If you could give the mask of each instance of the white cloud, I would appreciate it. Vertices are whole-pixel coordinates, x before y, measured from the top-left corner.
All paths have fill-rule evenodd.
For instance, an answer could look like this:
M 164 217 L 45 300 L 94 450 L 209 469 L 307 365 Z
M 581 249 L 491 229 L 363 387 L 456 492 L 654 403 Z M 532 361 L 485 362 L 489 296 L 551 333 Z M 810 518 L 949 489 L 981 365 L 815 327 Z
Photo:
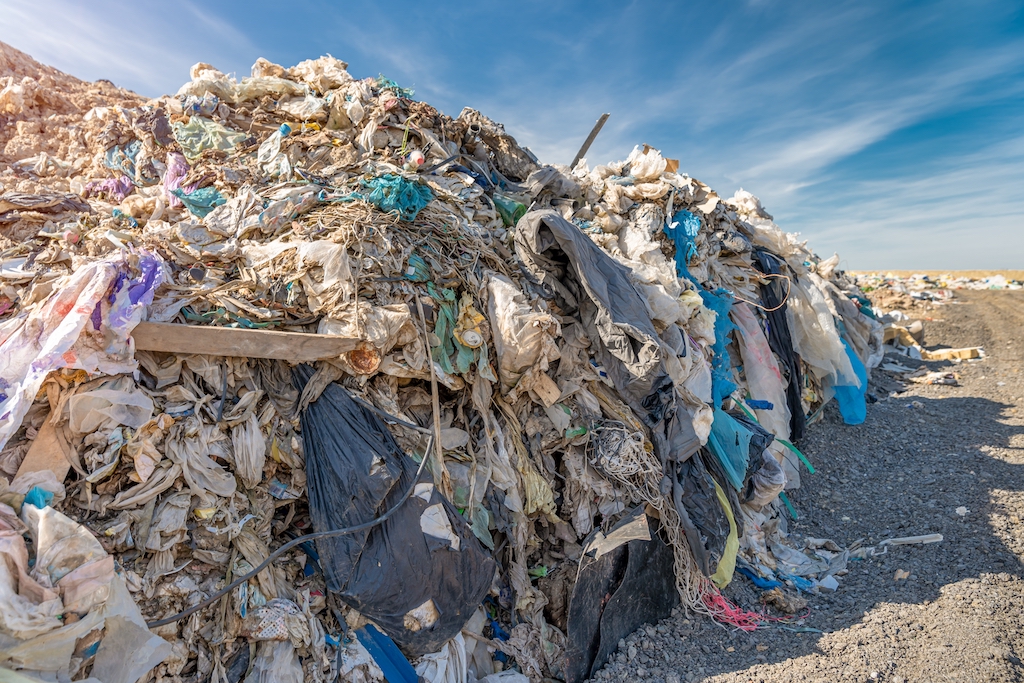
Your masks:
M 791 211 L 775 216 L 787 229 L 802 231 L 822 255 L 837 251 L 845 257 L 848 267 L 858 269 L 965 269 L 1018 267 L 1024 250 L 1024 195 L 1020 191 L 1020 178 L 1024 176 L 1024 135 L 968 153 L 939 157 L 934 164 L 908 177 L 868 179 L 834 187 L 833 191 L 795 203 Z

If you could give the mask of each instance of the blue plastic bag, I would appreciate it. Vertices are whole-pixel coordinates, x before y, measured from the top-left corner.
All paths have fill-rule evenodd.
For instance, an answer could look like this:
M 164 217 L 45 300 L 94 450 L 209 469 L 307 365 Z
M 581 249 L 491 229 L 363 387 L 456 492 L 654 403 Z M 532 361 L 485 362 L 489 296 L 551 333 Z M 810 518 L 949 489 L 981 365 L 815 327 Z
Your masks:
M 675 257 L 677 276 L 686 278 L 696 282 L 689 272 L 688 267 L 688 262 L 697 255 L 695 240 L 701 226 L 700 219 L 692 213 L 686 210 L 680 210 L 674 214 L 672 222 L 664 228 L 665 234 L 673 239 L 676 248 Z
M 839 384 L 834 386 L 835 395 L 839 409 L 845 423 L 851 425 L 860 425 L 866 420 L 866 395 L 868 379 L 865 366 L 844 337 L 843 342 L 848 357 L 860 383 L 859 387 L 851 385 Z
M 708 446 L 720 463 L 731 485 L 737 491 L 741 489 L 749 461 L 750 445 L 753 434 L 749 429 L 717 406 L 714 410 L 714 418 L 708 442 Z
M 713 404 L 716 408 L 720 408 L 722 401 L 736 390 L 736 385 L 731 378 L 732 366 L 727 346 L 731 341 L 728 336 L 729 332 L 737 328 L 728 315 L 732 304 L 732 297 L 726 289 L 719 289 L 715 294 L 702 289 L 700 293 L 706 307 L 716 313 L 716 318 L 714 326 L 715 342 L 712 348 L 713 355 L 711 363 Z

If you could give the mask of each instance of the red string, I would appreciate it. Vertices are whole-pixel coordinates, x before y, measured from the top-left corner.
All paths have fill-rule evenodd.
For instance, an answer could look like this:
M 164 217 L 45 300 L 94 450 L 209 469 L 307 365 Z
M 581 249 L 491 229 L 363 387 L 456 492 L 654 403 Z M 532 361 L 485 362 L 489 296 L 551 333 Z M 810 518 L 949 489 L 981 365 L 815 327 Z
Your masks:
M 753 632 L 766 621 L 764 615 L 744 610 L 727 599 L 716 587 L 701 597 L 710 614 L 717 621 L 731 625 L 740 630 L 747 632 Z
M 727 624 L 745 632 L 751 632 L 770 623 L 794 623 L 807 618 L 810 614 L 810 609 L 800 616 L 795 615 L 780 617 L 771 616 L 766 611 L 758 612 L 746 611 L 725 597 L 717 587 L 714 587 L 701 597 L 712 618 L 721 623 Z

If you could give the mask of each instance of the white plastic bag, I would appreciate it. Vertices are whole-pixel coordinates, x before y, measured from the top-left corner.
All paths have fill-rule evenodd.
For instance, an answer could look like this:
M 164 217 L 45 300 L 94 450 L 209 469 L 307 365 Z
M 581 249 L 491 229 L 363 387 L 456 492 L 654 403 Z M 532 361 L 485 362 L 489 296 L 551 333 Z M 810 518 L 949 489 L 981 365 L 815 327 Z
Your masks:
M 859 382 L 848 357 L 823 293 L 807 278 L 793 278 L 787 309 L 787 315 L 792 335 L 794 348 L 802 360 L 809 365 L 814 376 L 819 380 L 829 377 L 838 378 L 844 383 L 853 386 L 859 386 Z
M 62 624 L 58 617 L 63 611 L 63 605 L 56 591 L 47 585 L 38 583 L 28 572 L 28 552 L 23 538 L 19 530 L 6 528 L 0 531 L 0 633 L 22 639 L 29 639 L 59 628 Z M 14 516 L 13 510 L 6 506 L 2 506 L 10 518 Z
M 732 307 L 730 313 L 739 330 L 739 348 L 748 389 L 752 399 L 771 402 L 772 410 L 755 409 L 755 414 L 759 423 L 778 438 L 788 439 L 790 434 L 790 413 L 787 401 L 786 390 L 787 383 L 784 381 L 776 359 L 750 305 L 740 301 Z
M 253 488 L 259 484 L 263 477 L 263 470 L 266 459 L 267 443 L 254 412 L 246 420 L 231 428 L 231 437 L 233 448 L 235 471 L 247 487 Z
M 667 163 L 658 150 L 651 148 L 645 149 L 636 145 L 627 159 L 630 175 L 641 181 L 652 181 L 660 177 L 667 167 Z
M 292 78 L 309 85 L 319 92 L 324 93 L 339 87 L 353 80 L 352 76 L 347 71 L 347 63 L 327 55 L 314 60 L 305 60 L 287 71 Z
M 154 407 L 153 400 L 140 391 L 128 391 L 115 388 L 113 389 L 98 389 L 77 394 L 69 399 L 70 425 L 73 431 L 79 434 L 89 434 L 99 429 L 112 429 L 122 424 L 136 430 L 152 419 Z
M 489 304 L 488 311 L 501 382 L 506 393 L 515 386 L 528 369 L 537 366 L 542 373 L 547 370 L 548 364 L 560 358 L 560 352 L 555 341 L 561 334 L 559 322 L 550 314 L 534 311 L 518 288 L 507 278 L 498 274 L 491 274 L 488 281 Z
M 286 113 L 291 117 L 300 121 L 322 120 L 326 119 L 327 109 L 325 100 L 317 97 L 311 94 L 307 94 L 302 98 L 295 98 L 280 102 L 278 105 L 278 110 Z
M 303 683 L 304 679 L 301 663 L 295 649 L 288 640 L 282 641 L 265 641 L 260 643 L 250 674 L 245 678 L 245 683 Z
M 428 683 L 467 683 L 466 652 L 464 637 L 459 633 L 445 644 L 439 652 L 424 655 L 416 665 L 415 669 L 419 679 Z

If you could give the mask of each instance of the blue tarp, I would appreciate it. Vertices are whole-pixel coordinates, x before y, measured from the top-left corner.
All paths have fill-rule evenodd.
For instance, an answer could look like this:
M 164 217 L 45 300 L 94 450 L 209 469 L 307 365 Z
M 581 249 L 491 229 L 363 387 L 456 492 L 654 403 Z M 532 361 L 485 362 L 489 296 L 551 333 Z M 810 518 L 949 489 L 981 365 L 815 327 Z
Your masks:
M 868 380 L 866 370 L 861 360 L 853 350 L 847 340 L 842 339 L 844 346 L 853 368 L 860 383 L 859 387 L 848 385 L 834 385 L 835 395 L 842 416 L 845 423 L 851 425 L 862 424 L 866 418 L 866 393 Z
M 713 355 L 711 366 L 713 403 L 716 408 L 720 407 L 723 399 L 727 397 L 737 388 L 731 377 L 731 361 L 727 347 L 731 340 L 727 334 L 736 327 L 729 316 L 732 300 L 730 293 L 724 289 L 719 289 L 715 294 L 701 289 L 700 294 L 706 307 L 716 313 L 716 318 L 714 328 L 715 342 L 712 347 Z

